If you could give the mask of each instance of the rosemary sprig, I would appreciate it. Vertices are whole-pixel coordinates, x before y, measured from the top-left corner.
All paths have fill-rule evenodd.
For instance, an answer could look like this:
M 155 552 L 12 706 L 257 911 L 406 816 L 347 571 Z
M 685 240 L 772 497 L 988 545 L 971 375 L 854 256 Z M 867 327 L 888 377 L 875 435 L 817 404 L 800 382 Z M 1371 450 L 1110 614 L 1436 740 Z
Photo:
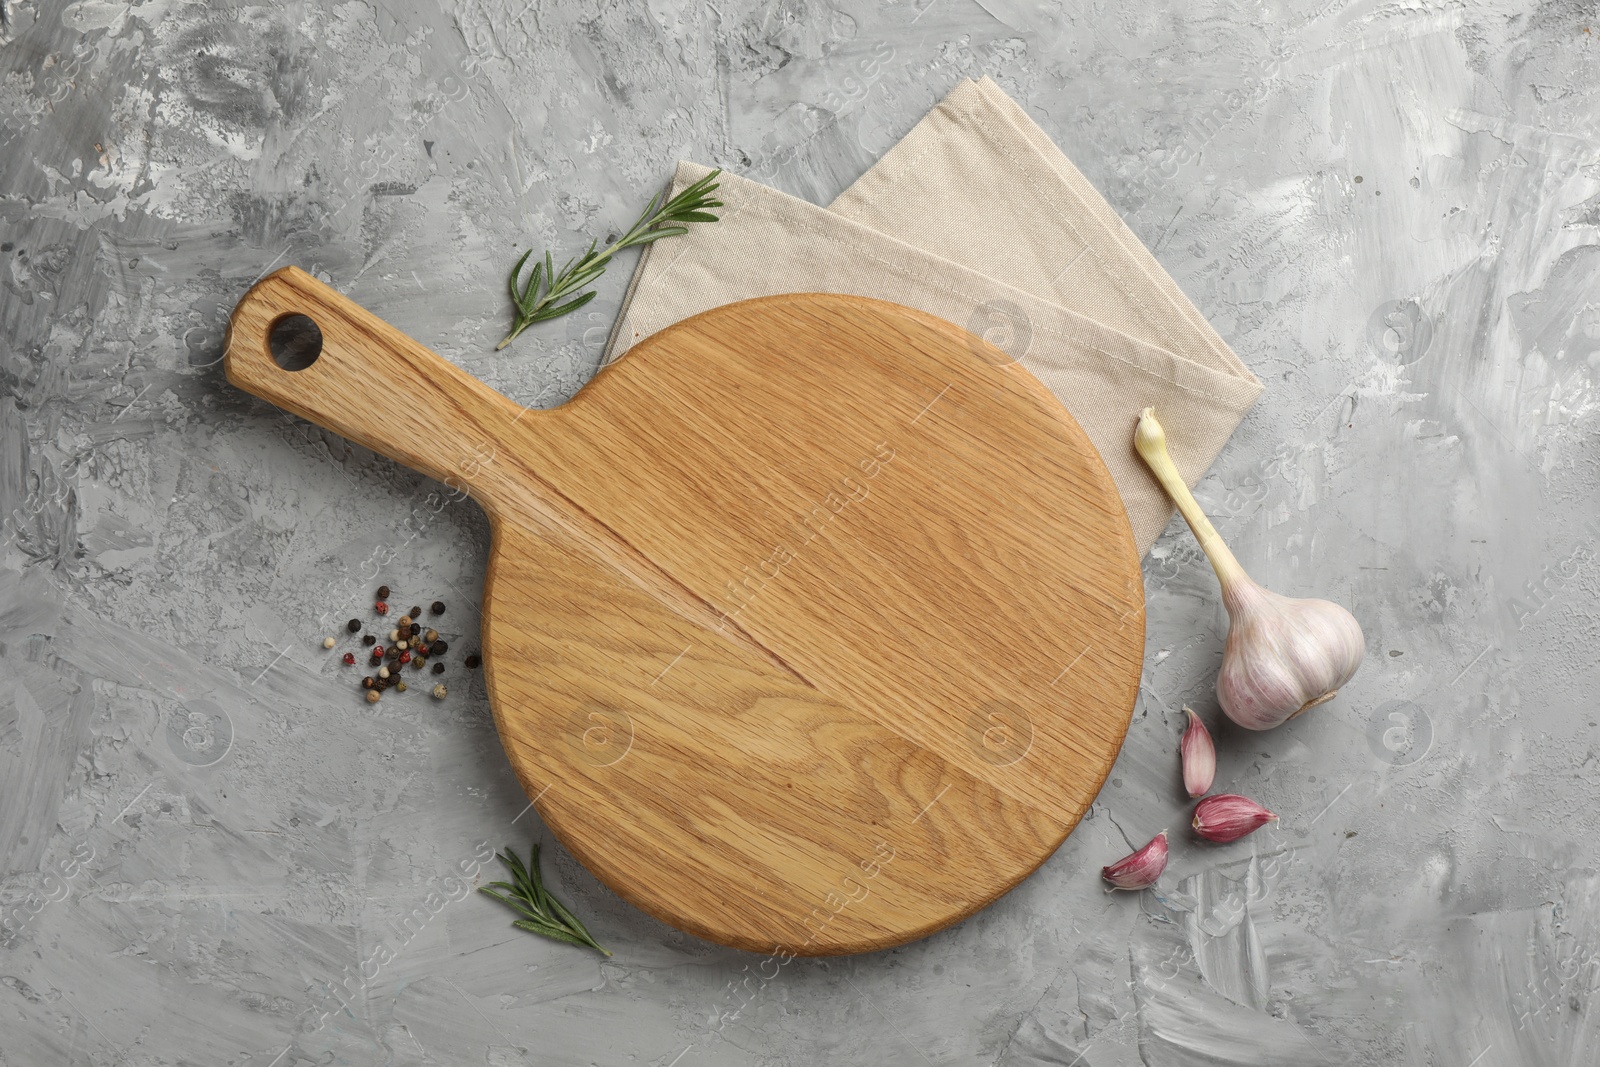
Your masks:
M 533 253 L 532 247 L 519 258 L 507 282 L 514 307 L 513 329 L 495 348 L 500 351 L 530 325 L 564 315 L 584 305 L 596 295 L 594 289 L 569 299 L 575 293 L 599 278 L 612 254 L 624 248 L 646 244 L 662 238 L 687 233 L 686 222 L 716 222 L 719 217 L 706 209 L 723 206 L 720 200 L 710 199 L 718 184 L 715 180 L 721 172 L 717 168 L 662 204 L 662 193 L 657 193 L 632 227 L 617 240 L 598 250 L 594 241 L 583 255 L 556 270 L 548 249 L 524 282 L 521 271 Z
M 509 846 L 497 856 L 511 872 L 513 882 L 494 882 L 487 886 L 480 887 L 480 891 L 507 905 L 526 917 L 513 922 L 513 926 L 556 940 L 593 948 L 610 957 L 612 953 L 597 943 L 578 919 L 545 889 L 540 872 L 539 845 L 535 843 L 531 846 L 530 863 L 526 868 Z

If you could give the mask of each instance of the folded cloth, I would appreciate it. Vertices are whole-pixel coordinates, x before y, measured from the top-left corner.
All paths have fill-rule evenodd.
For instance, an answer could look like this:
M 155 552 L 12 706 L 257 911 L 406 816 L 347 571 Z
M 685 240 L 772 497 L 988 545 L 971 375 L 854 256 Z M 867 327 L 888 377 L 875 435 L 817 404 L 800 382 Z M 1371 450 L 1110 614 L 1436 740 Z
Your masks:
M 1099 451 L 1121 494 L 1141 556 L 1171 520 L 1173 506 L 1131 446 L 1138 413 L 1150 405 L 1158 410 L 1176 467 L 1191 486 L 1203 475 L 1263 388 L 1112 209 L 1046 135 L 992 80 L 963 81 L 876 164 L 825 209 L 738 176 L 721 175 L 719 221 L 645 247 L 606 347 L 605 363 L 622 357 L 634 343 L 671 324 L 715 306 L 753 297 L 794 292 L 836 292 L 893 301 L 944 318 L 992 342 L 1058 396 Z M 709 168 L 683 160 L 674 173 L 672 193 L 709 173 Z

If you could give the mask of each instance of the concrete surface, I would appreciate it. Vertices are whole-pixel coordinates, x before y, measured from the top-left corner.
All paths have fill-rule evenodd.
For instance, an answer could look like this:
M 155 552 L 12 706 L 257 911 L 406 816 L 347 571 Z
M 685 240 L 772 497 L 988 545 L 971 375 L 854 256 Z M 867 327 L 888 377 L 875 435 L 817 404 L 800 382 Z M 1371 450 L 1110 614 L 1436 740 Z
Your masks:
M 1593 3 L 1231 2 L 936 0 L 360 3 L 0 0 L 0 971 L 0 1064 L 34 1065 L 583 1064 L 1419 1065 L 1593 1064 L 1600 1055 L 1599 710 L 1595 705 L 1600 393 L 1600 14 Z M 1097 868 L 1185 816 L 1173 760 L 1184 701 L 1217 722 L 1211 687 L 1224 629 L 1213 577 L 1179 526 L 1150 555 L 1147 684 L 1120 764 L 1090 818 L 1035 878 L 959 928 L 875 957 L 771 965 L 679 935 L 631 910 L 550 844 L 549 879 L 617 955 L 609 960 L 511 930 L 505 911 L 467 889 L 491 848 L 546 839 L 501 756 L 480 684 L 453 664 L 451 698 L 355 701 L 316 620 L 354 615 L 381 575 L 401 602 L 447 600 L 451 638 L 471 647 L 487 529 L 473 506 L 431 507 L 427 482 L 229 389 L 217 363 L 226 313 L 251 280 L 282 262 L 306 267 L 518 400 L 553 406 L 591 374 L 632 263 L 619 263 L 585 311 L 492 353 L 507 320 L 501 280 L 520 241 L 566 248 L 628 222 L 679 156 L 736 169 L 818 202 L 827 202 L 963 76 L 985 72 L 1014 95 L 1105 193 L 1269 388 L 1199 492 L 1249 569 L 1273 589 L 1345 601 L 1368 628 L 1369 663 L 1338 701 L 1266 736 L 1220 730 L 1221 785 L 1257 796 L 1283 823 L 1222 849 L 1181 840 L 1159 894 L 1104 895 Z M 406 384 L 374 384 L 396 419 L 406 418 Z

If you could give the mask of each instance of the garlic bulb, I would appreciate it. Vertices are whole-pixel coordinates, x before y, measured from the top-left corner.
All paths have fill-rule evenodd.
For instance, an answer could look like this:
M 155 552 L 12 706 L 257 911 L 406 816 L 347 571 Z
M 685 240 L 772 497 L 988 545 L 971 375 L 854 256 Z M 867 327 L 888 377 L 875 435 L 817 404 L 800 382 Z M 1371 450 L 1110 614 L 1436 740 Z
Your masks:
M 1199 507 L 1168 455 L 1164 433 L 1151 408 L 1141 413 L 1134 446 L 1183 515 L 1217 574 L 1231 625 L 1216 688 L 1221 709 L 1238 725 L 1253 730 L 1267 730 L 1329 699 L 1353 676 L 1364 656 L 1364 638 L 1359 624 L 1345 608 L 1324 600 L 1287 598 L 1269 591 L 1250 579 Z
M 1188 724 L 1180 743 L 1182 775 L 1186 791 L 1191 798 L 1200 797 L 1209 791 L 1214 781 L 1216 769 L 1216 754 L 1213 741 L 1204 724 L 1193 710 L 1186 706 L 1182 709 L 1188 717 Z
M 1111 865 L 1102 868 L 1102 876 L 1112 889 L 1139 890 L 1153 886 L 1166 868 L 1169 852 L 1167 831 L 1163 831 L 1142 848 Z
M 1346 609 L 1325 600 L 1286 598 L 1258 585 L 1242 575 L 1224 588 L 1223 599 L 1231 624 L 1216 688 L 1224 712 L 1239 725 L 1256 730 L 1269 729 L 1329 699 L 1353 676 L 1364 655 L 1364 638 L 1359 624 Z

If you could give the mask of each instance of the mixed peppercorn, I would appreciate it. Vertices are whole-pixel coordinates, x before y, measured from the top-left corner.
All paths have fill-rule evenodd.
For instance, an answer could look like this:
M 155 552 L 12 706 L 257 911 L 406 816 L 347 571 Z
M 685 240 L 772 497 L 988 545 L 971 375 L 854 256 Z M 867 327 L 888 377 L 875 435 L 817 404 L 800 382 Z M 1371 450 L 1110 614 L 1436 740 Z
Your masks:
M 431 662 L 432 672 L 436 675 L 444 673 L 445 665 L 440 659 L 450 647 L 436 629 L 424 626 L 421 620 L 423 608 L 417 605 L 411 607 L 387 633 L 388 645 L 380 644 L 378 635 L 367 633 L 361 635 L 361 644 L 370 650 L 366 664 L 376 672 L 362 678 L 360 684 L 369 702 L 377 702 L 386 689 L 404 693 L 408 687 L 400 675 L 408 664 L 413 671 L 420 671 Z M 387 584 L 378 588 L 373 608 L 378 616 L 388 616 L 391 590 Z M 345 628 L 349 634 L 361 634 L 365 626 L 360 619 L 351 618 Z M 478 654 L 468 654 L 463 660 L 465 668 L 474 669 L 482 663 Z M 428 610 L 435 617 L 445 614 L 446 606 L 442 601 L 433 601 Z M 443 699 L 448 693 L 443 683 L 434 686 L 431 691 L 434 698 Z M 341 659 L 346 666 L 356 665 L 356 653 L 347 651 L 342 654 Z M 338 640 L 330 636 L 323 639 L 323 648 L 335 648 Z

